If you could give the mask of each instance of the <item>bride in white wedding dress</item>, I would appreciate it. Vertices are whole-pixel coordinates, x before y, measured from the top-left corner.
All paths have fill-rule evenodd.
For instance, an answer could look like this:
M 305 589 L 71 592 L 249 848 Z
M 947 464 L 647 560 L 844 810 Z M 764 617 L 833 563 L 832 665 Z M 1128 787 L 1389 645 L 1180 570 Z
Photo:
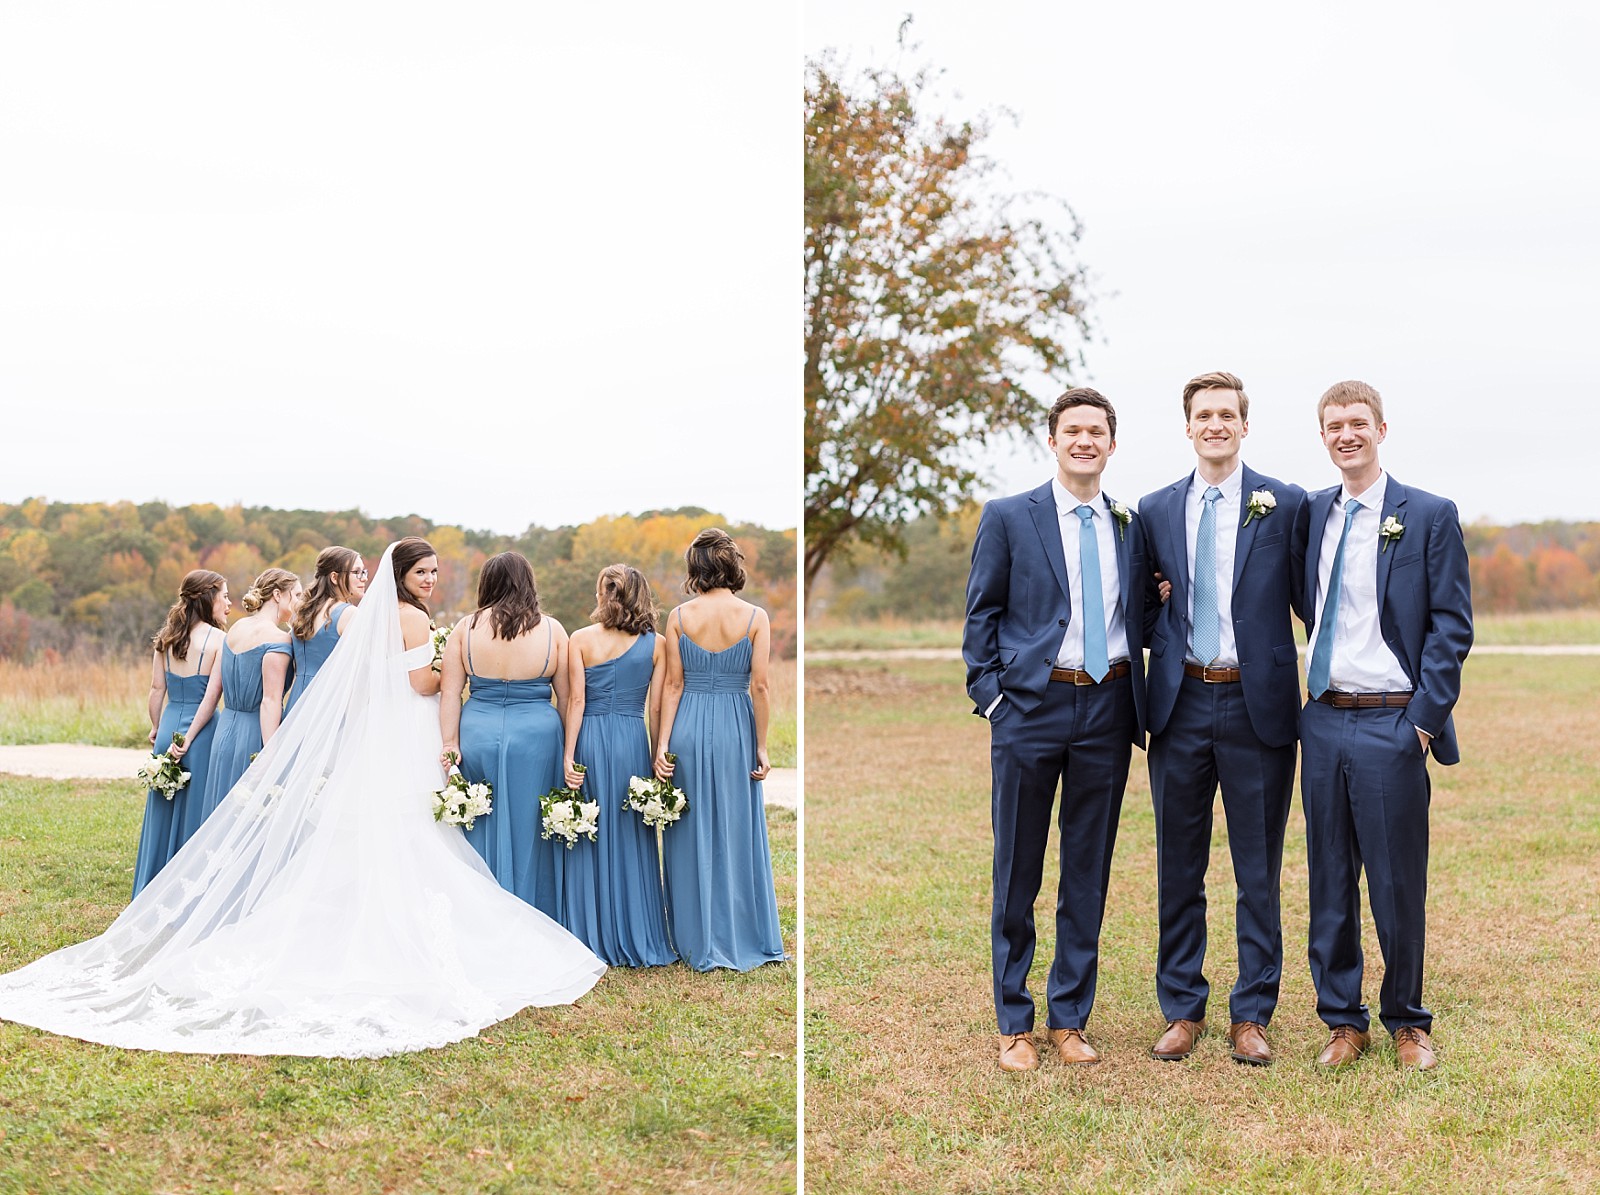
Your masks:
M 432 663 L 429 642 L 407 652 L 402 638 L 395 556 L 408 569 L 428 545 L 412 538 L 390 546 L 339 644 L 276 735 L 197 833 L 100 937 L 58 951 L 0 978 L 0 1018 L 103 1044 L 175 1052 L 367 1057 L 427 1049 L 465 1038 L 527 1006 L 571 1003 L 592 988 L 606 968 L 582 943 L 539 911 L 502 889 L 458 829 L 433 821 L 429 792 L 440 785 L 438 700 L 415 693 L 407 675 Z

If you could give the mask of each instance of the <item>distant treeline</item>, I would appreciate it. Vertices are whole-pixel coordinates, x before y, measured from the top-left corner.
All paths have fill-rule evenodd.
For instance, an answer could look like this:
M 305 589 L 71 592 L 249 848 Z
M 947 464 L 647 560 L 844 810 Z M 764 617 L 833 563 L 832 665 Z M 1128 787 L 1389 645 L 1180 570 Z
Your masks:
M 682 551 L 701 528 L 723 525 L 744 550 L 749 579 L 744 596 L 769 610 L 775 655 L 792 656 L 796 647 L 796 532 L 732 523 L 697 507 L 603 518 L 579 526 L 531 527 L 516 537 L 436 524 L 417 515 L 379 519 L 356 511 L 328 512 L 203 504 L 175 507 L 162 503 L 57 503 L 34 497 L 15 505 L 0 504 L 0 657 L 19 659 L 43 652 L 140 649 L 154 635 L 186 572 L 200 566 L 227 576 L 235 601 L 266 566 L 285 567 L 310 582 L 319 550 L 333 543 L 356 549 L 374 569 L 387 543 L 408 534 L 425 536 L 439 552 L 441 578 L 435 594 L 435 615 L 450 618 L 471 609 L 478 571 L 487 557 L 504 550 L 521 551 L 534 565 L 542 606 L 571 630 L 586 624 L 593 602 L 598 570 L 616 560 L 636 565 L 648 576 L 664 612 L 682 600 Z
M 973 536 L 980 508 L 970 504 L 948 520 L 918 519 L 907 527 L 905 558 L 860 551 L 826 569 L 811 600 L 811 614 L 830 621 L 874 620 L 890 617 L 912 620 L 961 618 Z M 1474 608 L 1482 614 L 1600 606 L 1600 523 L 1551 522 L 1504 526 L 1473 524 L 1464 529 L 1470 560 Z

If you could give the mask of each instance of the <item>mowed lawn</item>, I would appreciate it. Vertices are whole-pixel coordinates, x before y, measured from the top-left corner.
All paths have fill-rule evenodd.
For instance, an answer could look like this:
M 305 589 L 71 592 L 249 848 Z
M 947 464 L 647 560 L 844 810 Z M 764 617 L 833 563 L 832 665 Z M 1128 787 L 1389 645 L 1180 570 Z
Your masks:
M 373 1061 L 168 1055 L 103 1047 L 0 1022 L 0 1192 L 427 1192 L 790 1191 L 796 1187 L 796 967 L 790 962 L 743 974 L 696 974 L 681 966 L 640 971 L 613 968 L 577 1006 L 525 1011 L 477 1037 L 440 1050 Z M 126 903 L 144 799 L 124 783 L 59 782 L 0 776 L 0 972 L 101 931 Z M 795 938 L 796 823 L 793 813 L 775 809 L 769 823 L 785 939 L 793 953 Z
M 1442 1064 L 1431 1074 L 1399 1073 L 1387 1035 L 1353 1068 L 1321 1074 L 1312 1063 L 1324 1040 L 1305 959 L 1307 914 L 1304 822 L 1297 795 L 1290 819 L 1283 880 L 1286 977 L 1269 1034 L 1280 1061 L 1265 1070 L 1235 1065 L 1226 1055 L 1227 992 L 1235 977 L 1233 884 L 1220 801 L 1209 872 L 1211 1032 L 1187 1063 L 1157 1063 L 1147 1052 L 1164 1026 L 1153 991 L 1156 930 L 1155 836 L 1143 753 L 1137 752 L 1122 814 L 1103 937 L 1098 998 L 1088 1031 L 1105 1059 L 1097 1067 L 1065 1068 L 1047 1054 L 1042 1071 L 1012 1076 L 997 1070 L 989 959 L 990 850 L 988 732 L 963 696 L 960 663 L 896 661 L 808 665 L 806 739 L 806 1179 L 808 1192 L 1525 1190 L 1600 1190 L 1600 662 L 1597 658 L 1484 657 L 1469 661 L 1457 719 L 1465 763 L 1433 771 L 1427 1001 Z M 1040 939 L 1030 986 L 1040 1004 L 1053 944 L 1053 879 L 1035 907 Z M 1382 962 L 1367 915 L 1365 992 L 1375 1017 Z

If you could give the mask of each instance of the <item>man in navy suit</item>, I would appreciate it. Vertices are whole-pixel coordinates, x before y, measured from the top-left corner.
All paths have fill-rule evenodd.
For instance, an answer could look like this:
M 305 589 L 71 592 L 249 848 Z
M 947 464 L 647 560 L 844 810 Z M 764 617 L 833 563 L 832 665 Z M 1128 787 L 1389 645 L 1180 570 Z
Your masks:
M 1059 466 L 1053 479 L 1034 490 L 986 504 L 973 545 L 963 642 L 968 694 L 991 725 L 992 815 L 994 838 L 992 933 L 994 988 L 1002 1070 L 1033 1070 L 1040 1060 L 1032 1040 L 1034 1005 L 1025 985 L 1035 950 L 1033 907 L 1041 886 L 1048 832 L 1058 783 L 1062 788 L 1055 955 L 1046 986 L 1050 1043 L 1064 1064 L 1094 1063 L 1099 1056 L 1084 1036 L 1096 986 L 1099 938 L 1119 814 L 1133 747 L 1144 743 L 1144 635 L 1156 604 L 1138 516 L 1101 493 L 1100 477 L 1115 448 L 1116 415 L 1111 403 L 1093 389 L 1075 388 L 1060 396 L 1049 413 L 1048 442 Z
M 1248 430 L 1248 398 L 1237 375 L 1219 371 L 1193 378 L 1183 389 L 1185 429 L 1197 455 L 1196 470 L 1139 502 L 1151 566 L 1173 585 L 1151 639 L 1148 686 L 1149 770 L 1157 833 L 1159 942 L 1155 985 L 1167 1028 L 1151 1051 L 1163 1061 L 1187 1058 L 1204 1029 L 1209 985 L 1202 971 L 1207 943 L 1204 877 L 1209 859 L 1214 801 L 1220 784 L 1237 889 L 1238 977 L 1229 999 L 1231 1057 L 1244 1064 L 1267 1065 L 1273 1058 L 1265 1033 L 1277 1000 L 1282 966 L 1280 879 L 1283 844 L 1293 785 L 1300 691 L 1296 647 L 1292 631 L 1290 533 L 1306 496 L 1301 488 L 1258 473 L 1241 463 L 1241 447 Z
M 1387 433 L 1381 396 L 1368 384 L 1347 380 L 1331 387 L 1319 400 L 1318 415 L 1324 446 L 1343 476 L 1343 484 L 1311 495 L 1296 522 L 1292 549 L 1300 568 L 1307 615 L 1309 699 L 1301 715 L 1302 798 L 1306 816 L 1310 891 L 1309 960 L 1321 1018 L 1331 1031 L 1318 1063 L 1332 1069 L 1355 1061 L 1369 1044 L 1369 1012 L 1363 1000 L 1358 876 L 1365 865 L 1372 914 L 1386 970 L 1380 989 L 1380 1018 L 1393 1036 L 1402 1067 L 1433 1068 L 1430 1012 L 1422 1005 L 1429 801 L 1428 750 L 1442 766 L 1460 760 L 1451 713 L 1459 696 L 1461 669 L 1473 638 L 1468 561 L 1457 511 L 1450 501 L 1402 484 L 1382 471 L 1377 452 Z

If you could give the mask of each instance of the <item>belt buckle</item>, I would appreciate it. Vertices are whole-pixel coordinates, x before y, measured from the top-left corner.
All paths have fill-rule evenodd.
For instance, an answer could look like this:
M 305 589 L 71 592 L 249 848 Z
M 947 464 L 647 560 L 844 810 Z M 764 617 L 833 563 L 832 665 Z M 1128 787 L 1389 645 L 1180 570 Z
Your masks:
M 1073 671 L 1073 682 L 1076 687 L 1092 687 L 1097 683 L 1087 671 L 1079 668 Z

